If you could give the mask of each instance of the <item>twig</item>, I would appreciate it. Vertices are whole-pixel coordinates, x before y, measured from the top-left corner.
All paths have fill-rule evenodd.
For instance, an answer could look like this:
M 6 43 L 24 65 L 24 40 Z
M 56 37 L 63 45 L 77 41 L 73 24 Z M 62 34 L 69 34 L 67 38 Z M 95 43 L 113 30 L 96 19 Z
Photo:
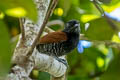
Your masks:
M 105 17 L 107 22 L 109 23 L 113 30 L 114 29 L 115 31 L 119 31 L 118 27 L 114 24 L 110 18 L 105 14 L 105 12 L 98 2 L 95 0 L 93 0 L 93 3 L 98 10 L 103 16 L 104 17 Z
M 93 0 L 93 2 L 95 6 L 99 11 L 102 15 L 105 15 L 103 8 L 100 6 L 99 7 L 99 3 L 95 0 Z
M 23 46 L 25 39 L 25 32 L 24 28 L 21 17 L 19 20 L 20 26 L 22 37 L 22 41 L 21 42 Z
M 31 56 L 32 53 L 41 35 L 44 29 L 46 24 L 47 24 L 48 19 L 50 16 L 52 12 L 56 6 L 58 2 L 58 0 L 53 0 L 50 6 L 48 11 L 47 12 L 46 16 L 40 29 L 37 36 L 34 41 L 32 45 L 31 44 L 31 48 L 27 55 L 27 57 Z

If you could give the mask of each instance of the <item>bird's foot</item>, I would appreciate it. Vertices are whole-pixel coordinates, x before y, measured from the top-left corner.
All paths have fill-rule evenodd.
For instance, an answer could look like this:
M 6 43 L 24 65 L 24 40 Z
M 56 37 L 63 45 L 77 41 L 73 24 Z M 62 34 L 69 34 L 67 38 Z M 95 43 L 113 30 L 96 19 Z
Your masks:
M 64 59 L 59 58 L 55 58 L 56 60 L 62 63 L 68 68 L 69 66 L 66 60 Z

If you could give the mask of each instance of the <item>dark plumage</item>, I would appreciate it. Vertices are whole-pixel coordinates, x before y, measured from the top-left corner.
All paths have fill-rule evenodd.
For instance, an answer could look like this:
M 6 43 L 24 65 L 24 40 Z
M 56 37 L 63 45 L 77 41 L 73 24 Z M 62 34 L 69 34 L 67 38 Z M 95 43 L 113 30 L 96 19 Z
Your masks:
M 42 37 L 41 38 L 36 47 L 39 52 L 42 53 L 47 54 L 47 55 L 55 57 L 57 60 L 63 63 L 64 63 L 63 60 L 57 58 L 64 55 L 65 55 L 70 52 L 75 48 L 76 48 L 77 45 L 79 41 L 80 27 L 79 22 L 75 20 L 70 20 L 72 21 L 67 22 L 63 31 L 58 31 L 50 33 Z

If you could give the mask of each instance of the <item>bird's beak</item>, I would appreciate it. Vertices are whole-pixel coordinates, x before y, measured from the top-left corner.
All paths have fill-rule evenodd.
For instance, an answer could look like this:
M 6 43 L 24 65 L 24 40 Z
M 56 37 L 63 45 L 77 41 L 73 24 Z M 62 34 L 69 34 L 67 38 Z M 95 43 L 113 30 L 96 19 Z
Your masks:
M 78 27 L 79 27 L 80 24 L 75 24 L 76 29 Z
M 71 30 L 73 30 L 79 27 L 80 24 L 75 24 L 74 27 L 71 28 Z

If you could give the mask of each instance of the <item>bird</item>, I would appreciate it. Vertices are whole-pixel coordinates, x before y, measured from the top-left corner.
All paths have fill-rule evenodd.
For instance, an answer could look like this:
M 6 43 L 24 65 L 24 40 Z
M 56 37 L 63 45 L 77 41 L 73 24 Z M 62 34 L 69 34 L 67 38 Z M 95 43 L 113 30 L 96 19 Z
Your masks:
M 45 54 L 49 56 L 52 56 L 53 57 L 60 62 L 67 66 L 68 65 L 66 61 L 66 60 L 59 58 L 61 56 L 66 55 L 71 52 L 74 48 L 76 48 L 79 41 L 80 33 L 80 25 L 79 21 L 75 20 L 72 20 L 68 21 L 65 25 L 64 29 L 62 31 L 58 31 L 49 33 L 42 37 L 41 37 L 36 46 L 36 48 L 40 53 Z

